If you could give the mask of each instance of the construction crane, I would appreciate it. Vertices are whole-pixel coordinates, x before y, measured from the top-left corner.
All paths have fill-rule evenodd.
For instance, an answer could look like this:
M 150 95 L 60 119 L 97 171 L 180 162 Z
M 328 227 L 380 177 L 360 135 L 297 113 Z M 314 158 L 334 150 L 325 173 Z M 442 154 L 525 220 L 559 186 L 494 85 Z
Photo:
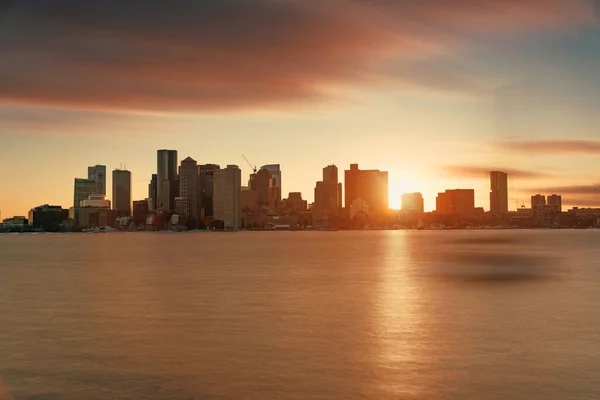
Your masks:
M 245 157 L 246 156 L 242 154 L 242 156 L 248 164 L 252 169 L 254 174 L 258 173 L 257 172 L 257 168 L 256 166 L 252 166 L 252 163 Z

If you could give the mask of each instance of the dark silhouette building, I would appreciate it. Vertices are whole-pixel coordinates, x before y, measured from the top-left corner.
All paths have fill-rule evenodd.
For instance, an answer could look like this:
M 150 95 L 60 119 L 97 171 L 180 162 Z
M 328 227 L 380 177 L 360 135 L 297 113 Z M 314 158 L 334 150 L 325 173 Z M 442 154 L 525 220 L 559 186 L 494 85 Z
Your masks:
M 177 168 L 178 159 L 176 150 L 157 150 L 157 204 L 156 209 L 163 211 L 174 211 L 174 206 L 175 198 L 179 196 L 179 186 Z
M 552 194 L 552 195 L 547 196 L 547 203 L 549 206 L 553 206 L 557 212 L 562 212 L 562 196 L 556 194 Z
M 366 203 L 370 214 L 384 212 L 388 210 L 388 172 L 376 170 L 360 170 L 357 164 L 350 164 L 350 170 L 345 170 L 345 207 L 349 209 L 356 200 Z
M 545 196 L 540 194 L 536 194 L 536 195 L 531 196 L 531 209 L 535 209 L 536 207 L 545 206 L 546 204 L 546 198 Z
M 131 172 L 127 170 L 114 170 L 112 174 L 112 184 L 113 192 L 112 205 L 113 209 L 122 211 L 127 216 L 131 216 Z
M 313 221 L 316 223 L 321 223 L 327 221 L 333 216 L 340 213 L 342 208 L 342 184 L 338 182 L 338 168 L 333 164 L 323 168 L 323 180 L 316 183 L 314 195 L 313 214 Z
M 258 194 L 258 202 L 259 206 L 267 207 L 271 209 L 275 209 L 276 197 L 276 191 L 275 182 L 271 172 L 265 169 L 260 169 L 255 175 L 251 181 L 251 185 L 250 189 L 254 191 Z
M 137 226 L 141 226 L 145 225 L 147 217 L 150 213 L 150 209 L 148 200 L 142 200 L 138 201 L 133 201 L 133 220 Z
M 195 224 L 199 220 L 201 209 L 199 198 L 199 175 L 197 162 L 190 157 L 188 157 L 182 161 L 179 170 L 179 183 L 180 187 L 179 192 L 179 197 L 188 201 L 187 207 L 188 207 L 187 215 L 190 223 Z
M 212 218 L 214 215 L 214 204 L 213 200 L 214 192 L 214 175 L 216 171 L 220 170 L 220 166 L 215 164 L 206 164 L 198 166 L 199 188 L 198 186 L 200 201 L 200 218 Z
M 158 202 L 157 198 L 158 190 L 158 175 L 156 174 L 152 174 L 152 177 L 148 187 L 148 198 L 150 199 L 150 203 L 149 204 L 150 210 L 156 210 Z
M 508 181 L 506 173 L 499 171 L 490 171 L 490 212 L 494 214 L 504 214 L 508 212 Z
M 474 189 L 455 189 L 453 190 L 447 190 L 442 193 L 438 193 L 436 200 L 436 213 L 443 215 L 471 216 L 475 213 L 474 196 Z
M 46 204 L 33 208 L 29 211 L 28 220 L 29 225 L 34 228 L 52 232 L 60 230 L 64 222 L 66 222 L 69 218 L 69 210 L 64 209 L 60 206 L 55 206 Z

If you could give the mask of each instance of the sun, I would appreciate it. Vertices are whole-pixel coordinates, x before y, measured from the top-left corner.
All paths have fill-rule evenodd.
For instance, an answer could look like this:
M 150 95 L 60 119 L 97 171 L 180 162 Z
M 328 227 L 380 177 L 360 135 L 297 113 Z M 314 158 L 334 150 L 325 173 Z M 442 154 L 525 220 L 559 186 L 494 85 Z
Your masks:
M 428 181 L 419 176 L 415 175 L 409 176 L 405 175 L 400 177 L 396 177 L 390 176 L 388 184 L 388 195 L 389 207 L 392 209 L 401 209 L 401 196 L 406 193 L 421 192 L 425 198 L 428 194 Z

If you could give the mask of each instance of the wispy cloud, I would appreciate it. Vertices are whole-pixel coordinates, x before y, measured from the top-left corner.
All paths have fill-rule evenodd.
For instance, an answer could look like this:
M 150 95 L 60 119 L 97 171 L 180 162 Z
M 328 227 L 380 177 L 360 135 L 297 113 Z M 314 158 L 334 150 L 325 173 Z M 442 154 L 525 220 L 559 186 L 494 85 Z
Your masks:
M 448 176 L 459 178 L 490 179 L 490 171 L 502 171 L 506 173 L 511 177 L 516 177 L 522 179 L 535 179 L 546 178 L 552 175 L 545 172 L 522 170 L 520 169 L 497 167 L 467 165 L 448 165 L 441 168 L 440 172 Z
M 570 153 L 593 154 L 600 154 L 600 141 L 592 140 L 540 140 L 538 141 L 523 141 L 503 142 L 497 143 L 498 147 L 508 150 L 521 151 L 533 153 Z
M 54 1 L 14 1 L 0 11 L 0 102 L 58 106 L 71 108 L 182 111 L 253 108 L 328 98 L 331 87 L 388 79 L 451 88 L 465 84 L 464 77 L 435 77 L 436 72 L 406 67 L 390 72 L 389 62 L 430 59 L 469 43 L 473 37 L 514 34 L 548 29 L 552 30 L 592 22 L 593 18 L 589 2 L 568 0 L 419 0 L 332 0 L 313 2 L 302 0 L 275 1 L 269 0 L 175 0 L 169 1 L 58 0 Z
M 573 195 L 600 195 L 600 184 L 592 184 L 590 185 L 584 185 L 562 186 L 543 187 L 533 188 L 529 189 L 529 192 L 542 193 L 551 193 Z

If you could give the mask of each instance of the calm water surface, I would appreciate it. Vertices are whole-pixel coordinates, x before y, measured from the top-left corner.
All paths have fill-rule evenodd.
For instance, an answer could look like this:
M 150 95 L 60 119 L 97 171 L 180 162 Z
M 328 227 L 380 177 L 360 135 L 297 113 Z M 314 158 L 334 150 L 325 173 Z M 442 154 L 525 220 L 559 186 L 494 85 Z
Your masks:
M 177 233 L 0 235 L 0 388 L 15 400 L 174 399 L 230 400 L 435 399 L 600 399 L 600 230 L 409 232 L 305 232 Z

